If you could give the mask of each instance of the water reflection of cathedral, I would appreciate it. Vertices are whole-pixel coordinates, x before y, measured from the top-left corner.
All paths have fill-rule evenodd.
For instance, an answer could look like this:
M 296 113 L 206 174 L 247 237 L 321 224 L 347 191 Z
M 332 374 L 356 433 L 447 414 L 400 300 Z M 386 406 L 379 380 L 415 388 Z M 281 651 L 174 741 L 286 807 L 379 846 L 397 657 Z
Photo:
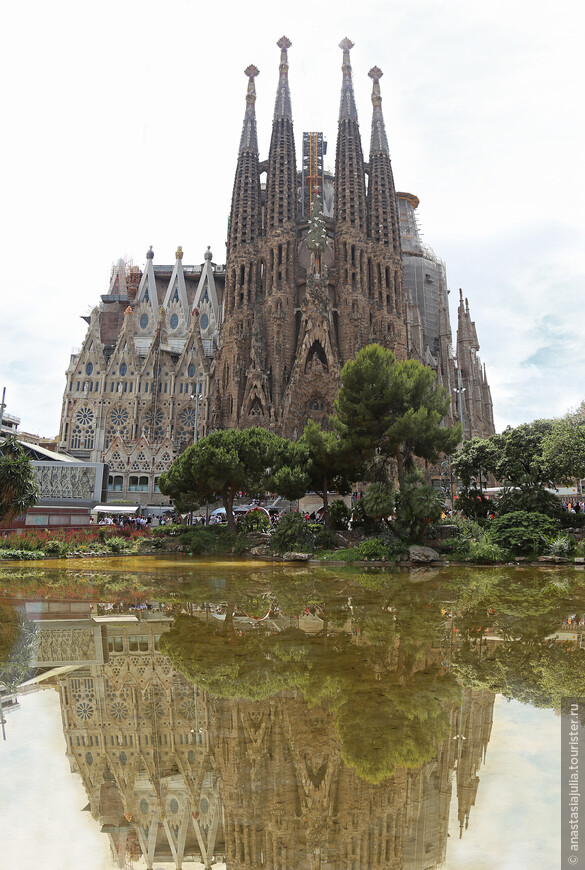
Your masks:
M 148 869 L 163 861 L 179 868 L 193 861 L 209 866 L 225 860 L 228 870 L 268 867 L 272 870 L 363 870 L 372 868 L 422 870 L 441 867 L 445 859 L 452 789 L 456 789 L 461 830 L 467 826 L 477 791 L 479 770 L 490 737 L 494 696 L 486 691 L 463 691 L 461 702 L 449 704 L 450 730 L 433 759 L 412 770 L 401 769 L 378 786 L 365 781 L 342 761 L 340 739 L 333 723 L 333 714 L 324 706 L 309 708 L 298 690 L 288 690 L 263 701 L 214 699 L 193 687 L 157 649 L 159 635 L 169 624 L 152 620 L 139 623 L 102 624 L 93 632 L 96 648 L 74 662 L 77 668 L 58 677 L 65 738 L 72 771 L 80 774 L 89 799 L 88 808 L 111 843 L 117 867 L 123 868 L 129 858 L 144 858 Z

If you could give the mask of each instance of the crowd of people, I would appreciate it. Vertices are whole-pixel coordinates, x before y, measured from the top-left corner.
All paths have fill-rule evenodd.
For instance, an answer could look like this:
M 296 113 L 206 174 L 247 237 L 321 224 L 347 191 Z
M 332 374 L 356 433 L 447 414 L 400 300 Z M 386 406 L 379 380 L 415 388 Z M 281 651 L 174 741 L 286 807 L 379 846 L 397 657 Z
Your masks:
M 170 515 L 158 517 L 149 514 L 145 517 L 141 515 L 125 514 L 121 515 L 111 514 L 98 514 L 99 518 L 97 524 L 101 526 L 115 526 L 119 528 L 127 528 L 139 530 L 151 528 L 153 526 L 171 524 L 176 521 L 174 515 Z M 94 524 L 95 521 L 92 515 L 90 519 L 90 524 Z
M 585 509 L 585 502 L 580 501 L 576 500 L 577 501 L 570 502 L 562 501 L 562 509 L 571 513 L 582 513 Z

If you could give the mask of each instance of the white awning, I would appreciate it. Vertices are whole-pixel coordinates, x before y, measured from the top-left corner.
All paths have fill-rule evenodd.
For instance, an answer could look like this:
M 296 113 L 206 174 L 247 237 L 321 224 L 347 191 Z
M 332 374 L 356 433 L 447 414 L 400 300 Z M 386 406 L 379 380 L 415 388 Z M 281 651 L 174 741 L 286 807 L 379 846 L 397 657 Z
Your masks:
M 107 505 L 97 505 L 92 509 L 91 513 L 125 514 L 129 514 L 137 512 L 140 506 L 137 505 L 133 506 L 123 506 L 111 505 L 105 504 Z

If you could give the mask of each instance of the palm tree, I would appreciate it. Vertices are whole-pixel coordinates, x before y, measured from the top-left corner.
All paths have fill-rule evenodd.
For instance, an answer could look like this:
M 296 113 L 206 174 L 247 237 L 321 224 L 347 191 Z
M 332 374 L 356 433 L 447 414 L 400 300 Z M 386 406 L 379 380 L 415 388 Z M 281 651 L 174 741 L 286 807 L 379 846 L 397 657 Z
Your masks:
M 31 461 L 26 455 L 18 440 L 13 436 L 8 436 L 0 446 L 0 521 L 13 519 L 35 505 L 39 497 L 38 486 L 36 482 Z

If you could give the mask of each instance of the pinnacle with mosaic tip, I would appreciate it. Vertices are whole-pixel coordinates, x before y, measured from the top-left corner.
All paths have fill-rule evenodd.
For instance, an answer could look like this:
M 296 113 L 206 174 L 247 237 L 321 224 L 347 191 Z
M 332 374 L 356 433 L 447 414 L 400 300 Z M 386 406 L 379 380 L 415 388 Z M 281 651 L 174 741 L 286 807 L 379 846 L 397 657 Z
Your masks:
M 373 79 L 376 84 L 383 75 L 382 71 L 379 67 L 375 66 L 368 72 L 368 76 Z
M 252 80 L 259 75 L 259 70 L 255 65 L 251 64 L 244 71 L 245 75 Z
M 146 258 L 149 259 L 153 259 L 154 257 L 154 253 L 152 244 L 149 248 L 149 250 L 146 255 Z
M 285 36 L 284 36 L 279 39 L 277 43 L 276 43 L 278 47 L 284 50 L 286 50 L 292 46 L 292 42 Z
M 175 254 L 177 260 L 182 260 L 183 256 L 183 251 L 182 246 L 178 246 L 177 250 Z
M 354 43 L 348 38 L 346 37 L 339 42 L 339 46 L 344 52 L 349 50 L 354 47 Z

